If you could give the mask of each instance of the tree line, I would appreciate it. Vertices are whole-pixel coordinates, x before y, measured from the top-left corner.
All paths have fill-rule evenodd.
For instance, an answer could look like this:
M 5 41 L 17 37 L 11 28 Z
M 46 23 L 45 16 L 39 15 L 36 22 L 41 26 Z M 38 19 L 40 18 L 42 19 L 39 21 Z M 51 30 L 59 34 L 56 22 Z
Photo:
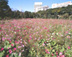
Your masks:
M 38 12 L 39 16 L 39 17 L 46 18 L 51 18 L 55 19 L 53 18 L 62 19 L 71 19 L 72 17 L 72 5 L 68 5 L 67 7 L 56 8 L 45 10 L 47 11 L 40 11 Z
M 45 11 L 40 11 L 36 13 L 27 11 L 23 12 L 19 11 L 20 10 L 12 11 L 8 4 L 8 0 L 0 0 L 0 19 L 9 19 L 16 18 L 14 19 L 23 18 L 45 18 L 49 19 L 47 18 L 60 19 L 72 19 L 72 5 L 70 5 L 66 7 L 56 8 L 52 9 L 52 8 Z

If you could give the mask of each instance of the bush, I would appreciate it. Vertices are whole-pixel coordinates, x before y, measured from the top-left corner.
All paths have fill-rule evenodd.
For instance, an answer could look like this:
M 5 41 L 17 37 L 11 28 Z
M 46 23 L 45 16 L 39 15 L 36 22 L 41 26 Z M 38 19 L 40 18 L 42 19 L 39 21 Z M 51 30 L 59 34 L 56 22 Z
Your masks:
M 58 19 L 63 19 L 63 16 L 62 15 L 58 15 Z
M 67 13 L 66 13 L 62 15 L 58 15 L 58 18 L 61 19 L 68 19 L 69 18 L 69 14 Z
M 72 15 L 71 16 L 70 14 L 69 19 L 72 20 Z
M 1 20 L 2 20 L 1 16 L 0 19 Z
M 69 14 L 67 13 L 66 12 L 63 16 L 63 19 L 68 19 L 69 18 Z

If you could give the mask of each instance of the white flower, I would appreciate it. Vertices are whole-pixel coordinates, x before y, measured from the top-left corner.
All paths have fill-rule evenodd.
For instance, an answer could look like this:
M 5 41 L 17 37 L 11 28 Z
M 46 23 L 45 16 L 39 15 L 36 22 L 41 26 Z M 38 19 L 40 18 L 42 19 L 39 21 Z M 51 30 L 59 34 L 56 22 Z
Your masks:
M 53 37 L 52 35 L 51 37 Z
M 20 51 L 19 56 L 21 56 L 21 52 Z

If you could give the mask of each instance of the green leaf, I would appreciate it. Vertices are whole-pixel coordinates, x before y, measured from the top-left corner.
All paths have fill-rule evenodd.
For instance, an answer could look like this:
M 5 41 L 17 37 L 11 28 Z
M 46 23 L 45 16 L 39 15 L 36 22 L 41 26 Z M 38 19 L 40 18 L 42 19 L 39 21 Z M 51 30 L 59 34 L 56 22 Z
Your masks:
M 54 48 L 52 51 L 53 52 L 55 52 Z
M 2 57 L 3 56 L 5 51 L 4 51 L 0 53 L 0 57 Z
M 6 45 L 4 48 L 9 49 L 7 48 L 11 48 L 11 45 Z
M 10 57 L 19 57 L 17 53 L 12 53 Z
M 63 52 L 65 49 L 63 48 L 59 51 Z

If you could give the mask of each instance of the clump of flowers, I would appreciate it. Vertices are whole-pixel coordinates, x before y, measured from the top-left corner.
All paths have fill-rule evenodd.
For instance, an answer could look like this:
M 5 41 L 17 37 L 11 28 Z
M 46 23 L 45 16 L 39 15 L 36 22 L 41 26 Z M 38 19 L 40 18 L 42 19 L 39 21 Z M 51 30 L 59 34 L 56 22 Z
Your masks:
M 0 23 L 0 57 L 19 57 L 17 56 L 24 57 L 72 57 L 72 20 L 66 20 L 58 19 L 60 20 L 56 19 L 21 19 L 17 20 L 5 20 L 1 22 L 5 22 L 4 24 Z

